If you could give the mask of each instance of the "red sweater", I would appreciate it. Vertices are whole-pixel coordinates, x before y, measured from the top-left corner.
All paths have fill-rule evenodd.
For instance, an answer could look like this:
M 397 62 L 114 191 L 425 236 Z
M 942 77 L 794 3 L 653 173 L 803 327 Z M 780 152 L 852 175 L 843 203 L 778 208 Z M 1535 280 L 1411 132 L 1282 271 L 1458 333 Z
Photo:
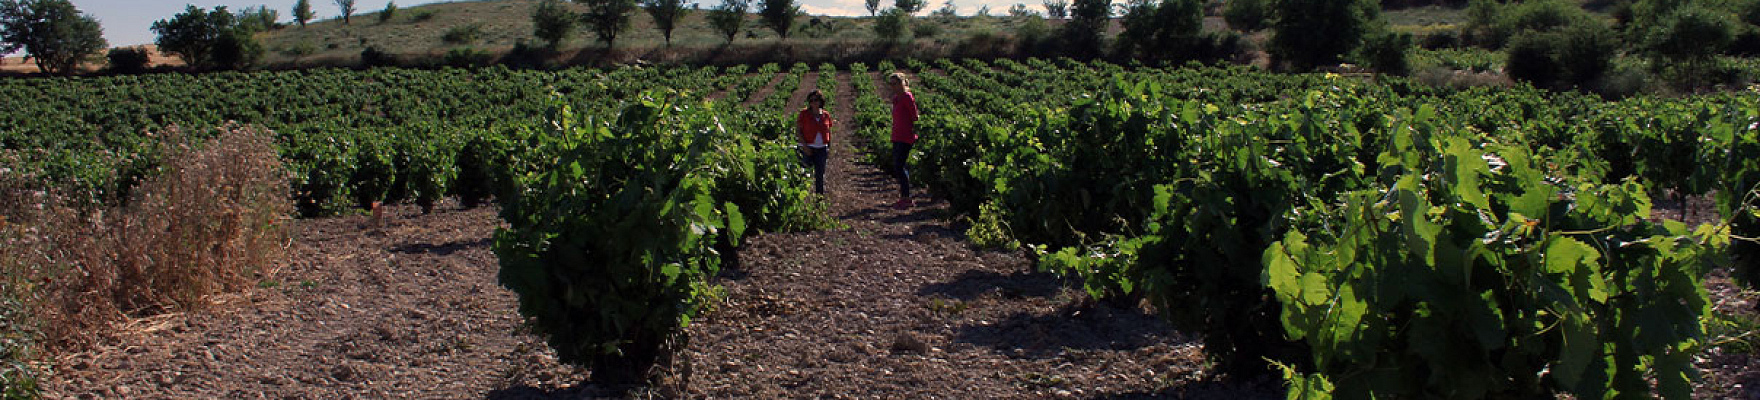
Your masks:
M 797 116 L 797 124 L 799 132 L 800 144 L 812 144 L 817 137 L 823 137 L 823 143 L 828 145 L 831 143 L 830 130 L 835 123 L 828 111 L 821 109 L 817 117 L 808 109 L 802 109 Z
M 914 122 L 918 120 L 919 112 L 913 93 L 907 89 L 892 98 L 892 117 L 893 123 L 891 141 L 910 144 L 915 142 L 918 138 L 914 128 Z

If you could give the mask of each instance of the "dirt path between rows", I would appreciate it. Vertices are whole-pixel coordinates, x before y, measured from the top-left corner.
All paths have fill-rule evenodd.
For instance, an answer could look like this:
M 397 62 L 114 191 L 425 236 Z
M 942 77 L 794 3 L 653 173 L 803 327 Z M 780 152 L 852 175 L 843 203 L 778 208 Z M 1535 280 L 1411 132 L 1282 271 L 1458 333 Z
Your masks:
M 1229 398 L 1276 397 L 1270 384 L 1244 388 L 1202 380 L 1201 345 L 1141 309 L 1123 309 L 1086 302 L 1083 295 L 1048 274 L 1036 273 L 1020 254 L 973 250 L 964 239 L 962 227 L 948 224 L 946 202 L 917 193 L 918 208 L 891 210 L 897 189 L 890 176 L 874 166 L 858 162 L 857 139 L 836 139 L 827 179 L 831 212 L 846 228 L 804 233 L 767 234 L 753 238 L 741 254 L 742 268 L 722 283 L 729 297 L 718 311 L 689 329 L 690 344 L 684 357 L 691 369 L 683 391 L 693 397 L 818 398 L 1125 398 L 1154 395 Z M 854 93 L 850 74 L 840 72 L 833 114 L 853 122 L 855 96 L 880 93 Z M 804 80 L 797 98 L 814 87 Z M 857 132 L 856 127 L 845 127 L 836 133 Z
M 795 115 L 795 112 L 805 107 L 805 100 L 809 93 L 817 89 L 817 83 L 820 74 L 816 72 L 809 72 L 802 75 L 794 93 L 791 94 L 788 101 L 785 106 L 784 110 L 787 115 Z M 840 117 L 843 114 L 833 114 Z
M 761 102 L 767 98 L 775 92 L 776 88 L 779 84 L 787 75 L 782 73 L 776 73 L 774 77 L 764 86 L 754 91 L 745 99 L 740 104 L 740 108 L 748 108 Z

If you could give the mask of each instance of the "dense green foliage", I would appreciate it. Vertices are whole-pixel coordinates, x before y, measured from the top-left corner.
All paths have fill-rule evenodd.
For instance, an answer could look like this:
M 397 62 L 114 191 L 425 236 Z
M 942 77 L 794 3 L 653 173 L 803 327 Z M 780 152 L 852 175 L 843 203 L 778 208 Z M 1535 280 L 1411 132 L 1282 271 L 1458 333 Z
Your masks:
M 583 22 L 607 48 L 614 48 L 616 37 L 629 27 L 631 14 L 637 7 L 637 0 L 575 0 L 575 2 L 585 4 L 588 9 L 581 17 Z
M 492 176 L 505 160 L 520 160 L 529 149 L 515 133 L 520 126 L 541 125 L 551 92 L 560 93 L 571 103 L 591 104 L 630 97 L 649 82 L 680 88 L 709 88 L 744 83 L 742 95 L 756 89 L 737 73 L 718 77 L 718 68 L 583 70 L 548 72 L 491 69 L 469 70 L 315 70 L 263 73 L 233 73 L 12 80 L 0 84 L 0 92 L 6 93 L 0 116 L 0 149 L 11 150 L 20 160 L 7 167 L 38 174 L 56 187 L 84 203 L 119 203 L 139 176 L 157 163 L 147 131 L 169 125 L 210 126 L 232 121 L 260 126 L 279 133 L 282 154 L 293 173 L 294 197 L 304 216 L 328 215 L 370 202 L 429 201 L 444 193 L 472 192 L 478 201 L 497 194 L 495 183 L 452 178 Z M 490 152 L 489 156 L 465 152 L 467 143 L 491 143 L 495 146 L 470 146 L 470 152 Z
M 564 7 L 560 0 L 542 0 L 534 9 L 532 20 L 534 32 L 534 37 L 541 39 L 552 49 L 556 48 L 560 42 L 568 37 L 574 29 L 578 16 Z
M 1226 3 L 1223 15 L 1230 28 L 1242 31 L 1257 31 L 1269 26 L 1270 13 L 1269 0 L 1231 0 Z
M 523 187 L 502 201 L 502 216 L 511 226 L 496 233 L 495 250 L 501 261 L 500 281 L 520 295 L 520 310 L 547 339 L 563 361 L 592 368 L 592 380 L 607 383 L 636 383 L 649 377 L 653 366 L 666 363 L 679 331 L 704 309 L 715 290 L 706 281 L 719 270 L 723 253 L 738 243 L 747 228 L 779 228 L 778 220 L 751 220 L 744 211 L 803 207 L 804 184 L 785 144 L 757 145 L 749 134 L 731 130 L 708 108 L 644 98 L 630 103 L 614 118 L 578 117 L 567 107 L 553 114 L 553 122 L 546 131 L 529 136 L 542 139 L 539 161 L 547 167 L 518 179 Z
M 106 70 L 114 73 L 129 74 L 145 72 L 150 62 L 150 54 L 145 48 L 137 47 L 122 47 L 109 50 L 106 54 Z
M 1378 159 L 1384 164 L 1375 189 L 1346 193 L 1342 202 L 1318 211 L 1320 224 L 1308 234 L 1293 230 L 1265 252 L 1265 281 L 1277 294 L 1288 335 L 1312 346 L 1314 372 L 1298 382 L 1331 382 L 1340 398 L 1435 397 L 1448 398 L 1543 397 L 1557 389 L 1588 399 L 1650 393 L 1652 382 L 1668 398 L 1686 398 L 1691 395 L 1692 358 L 1704 334 L 1700 319 L 1710 313 L 1701 278 L 1718 237 L 1705 229 L 1695 233 L 1679 222 L 1649 223 L 1650 200 L 1639 183 L 1599 184 L 1557 179 L 1556 163 L 1519 146 L 1478 142 L 1435 119 L 1429 107 L 1399 118 L 1410 138 L 1392 141 Z
M 156 21 L 151 26 L 157 37 L 155 42 L 161 51 L 179 56 L 189 65 L 202 69 L 241 69 L 255 62 L 263 54 L 263 49 L 254 36 L 259 30 L 258 26 L 249 22 L 242 14 L 234 14 L 224 6 L 218 6 L 209 11 L 191 5 L 183 12 L 170 19 Z
M 1508 397 L 1561 392 L 1590 397 L 1657 390 L 1679 396 L 1694 373 L 1689 359 L 1705 342 L 1701 319 L 1709 312 L 1700 278 L 1713 263 L 1726 262 L 1725 244 L 1753 213 L 1727 213 L 1734 225 L 1696 228 L 1650 219 L 1649 198 L 1662 192 L 1750 194 L 1757 181 L 1753 93 L 1670 100 L 1640 98 L 1617 102 L 1524 89 L 1442 92 L 1394 79 L 1371 83 L 1314 75 L 1269 75 L 1221 70 L 1127 70 L 1105 63 L 939 63 L 946 76 L 922 75 L 932 95 L 918 94 L 925 110 L 958 109 L 954 114 L 925 112 L 918 176 L 975 223 L 967 235 L 982 245 L 1027 245 L 1039 250 L 1041 267 L 1080 278 L 1093 296 L 1145 297 L 1181 329 L 1204 332 L 1206 353 L 1225 371 L 1265 374 L 1268 361 L 1288 365 L 1294 397 L 1328 391 L 1343 397 Z M 1719 195 L 1723 210 L 1741 210 L 1754 196 Z M 1755 270 L 1737 245 L 1737 275 Z
M 1322 66 L 1335 65 L 1353 52 L 1376 25 L 1386 23 L 1380 20 L 1378 4 L 1370 0 L 1273 0 L 1273 7 L 1276 17 L 1272 25 L 1274 32 L 1267 49 L 1277 62 L 1287 64 L 1296 71 L 1307 71 Z

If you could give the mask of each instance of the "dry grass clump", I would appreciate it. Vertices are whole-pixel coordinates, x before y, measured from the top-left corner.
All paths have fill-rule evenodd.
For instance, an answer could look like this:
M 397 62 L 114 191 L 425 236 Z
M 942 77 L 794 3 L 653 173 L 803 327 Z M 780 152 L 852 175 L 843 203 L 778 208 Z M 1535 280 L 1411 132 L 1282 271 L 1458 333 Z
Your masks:
M 90 341 L 110 323 L 132 315 L 139 316 L 201 307 L 205 296 L 244 289 L 260 274 L 270 273 L 281 261 L 287 236 L 284 227 L 291 209 L 288 198 L 287 176 L 269 131 L 227 124 L 208 140 L 196 140 L 194 134 L 174 126 L 157 133 L 164 141 L 160 168 L 141 182 L 123 208 L 77 210 L 48 191 L 30 187 L 31 177 L 0 170 L 0 235 L 0 299 L 13 299 L 39 320 L 35 325 L 48 348 L 77 348 Z

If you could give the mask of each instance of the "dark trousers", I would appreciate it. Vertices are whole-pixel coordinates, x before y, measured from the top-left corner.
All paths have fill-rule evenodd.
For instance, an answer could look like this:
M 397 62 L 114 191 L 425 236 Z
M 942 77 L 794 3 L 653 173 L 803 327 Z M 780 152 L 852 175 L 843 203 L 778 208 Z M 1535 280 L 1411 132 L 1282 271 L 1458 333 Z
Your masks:
M 901 198 L 909 198 L 911 189 L 910 176 L 908 170 L 908 158 L 913 144 L 909 143 L 893 142 L 892 155 L 892 161 L 893 167 L 892 174 L 899 183 L 900 187 Z
M 800 150 L 802 162 L 812 169 L 815 182 L 815 191 L 820 194 L 824 194 L 824 175 L 828 159 L 828 149 L 803 148 Z

